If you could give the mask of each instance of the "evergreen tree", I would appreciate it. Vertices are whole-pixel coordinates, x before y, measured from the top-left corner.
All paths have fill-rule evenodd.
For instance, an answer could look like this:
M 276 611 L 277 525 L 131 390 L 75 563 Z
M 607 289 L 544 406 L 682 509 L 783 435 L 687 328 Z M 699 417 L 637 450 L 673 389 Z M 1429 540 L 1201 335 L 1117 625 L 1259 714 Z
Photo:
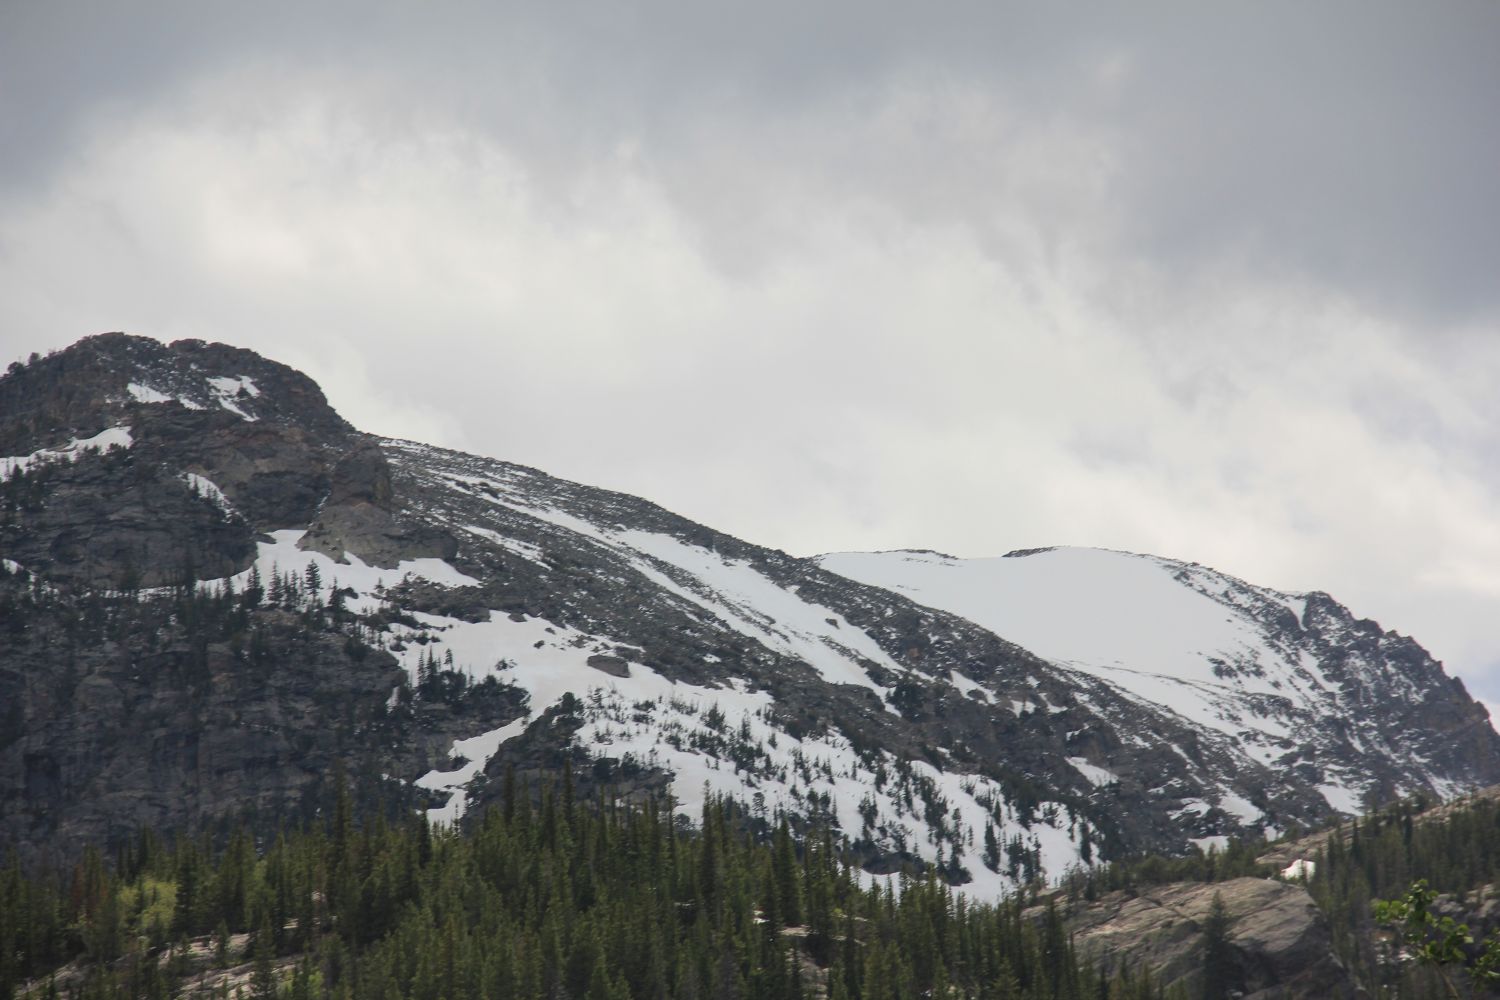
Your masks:
M 275 954 L 272 929 L 267 913 L 255 934 L 254 953 L 254 965 L 250 984 L 252 1000 L 276 1000 L 277 988 L 273 964 Z
M 1200 994 L 1203 1000 L 1228 1000 L 1236 979 L 1236 972 L 1233 951 L 1229 936 L 1230 921 L 1221 893 L 1214 892 L 1210 911 L 1202 926 L 1202 987 Z

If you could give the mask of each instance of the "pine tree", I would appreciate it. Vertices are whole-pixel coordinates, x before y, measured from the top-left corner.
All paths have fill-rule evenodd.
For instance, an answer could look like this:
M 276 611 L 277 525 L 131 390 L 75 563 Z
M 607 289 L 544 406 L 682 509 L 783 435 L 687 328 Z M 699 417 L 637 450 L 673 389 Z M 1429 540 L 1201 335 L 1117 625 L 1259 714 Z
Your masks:
M 258 607 L 264 595 L 260 573 L 257 565 L 252 564 L 247 584 L 241 596 L 242 605 L 247 609 L 253 609 Z
M 200 880 L 200 869 L 199 858 L 190 840 L 180 851 L 176 874 L 177 884 L 172 929 L 177 935 L 187 935 L 197 929 L 197 909 L 199 902 Z
M 798 868 L 793 844 L 787 820 L 783 817 L 778 826 L 773 843 L 772 867 L 777 906 L 784 927 L 802 924 L 802 910 L 798 882 Z
M 255 933 L 255 952 L 254 965 L 251 980 L 251 997 L 255 1000 L 276 1000 L 277 986 L 273 968 L 274 952 L 272 928 L 267 914 Z
M 1235 968 L 1232 948 L 1229 938 L 1230 920 L 1221 894 L 1215 891 L 1209 913 L 1203 924 L 1202 965 L 1202 988 L 1200 994 L 1203 1000 L 1228 1000 L 1235 982 Z

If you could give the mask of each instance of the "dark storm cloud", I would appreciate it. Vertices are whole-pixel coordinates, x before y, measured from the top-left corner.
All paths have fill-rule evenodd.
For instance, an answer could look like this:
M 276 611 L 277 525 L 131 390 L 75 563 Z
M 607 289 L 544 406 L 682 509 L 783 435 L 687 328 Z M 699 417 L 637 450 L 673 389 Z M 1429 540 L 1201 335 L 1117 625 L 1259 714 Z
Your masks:
M 1124 197 L 1140 207 L 1131 215 L 1132 237 L 1179 268 L 1205 257 L 1236 253 L 1288 274 L 1307 272 L 1361 296 L 1450 318 L 1493 313 L 1500 290 L 1492 275 L 1500 253 L 1500 130 L 1491 126 L 1500 91 L 1500 6 L 1485 4 L 1404 4 L 1301 5 L 1267 17 L 1275 6 L 1204 7 L 1191 16 L 1163 20 L 1142 53 L 1152 62 L 1128 97 L 1131 145 L 1142 165 L 1128 171 Z
M 858 115 L 870 96 L 914 81 L 999 94 L 1009 112 L 1034 127 L 1060 122 L 1104 137 L 1115 159 L 1110 191 L 1120 251 L 1180 271 L 1235 258 L 1270 273 L 1331 283 L 1358 297 L 1448 321 L 1494 317 L 1500 289 L 1492 274 L 1500 253 L 1500 130 L 1493 123 L 1500 96 L 1500 7 L 1486 2 L 1142 5 L 606 4 L 8 4 L 0 25 L 0 134 L 6 183 L 36 182 L 68 155 L 81 130 L 172 94 L 195 77 L 243 64 L 313 86 L 336 76 L 385 106 L 395 128 L 405 119 L 439 115 L 499 137 L 547 171 L 560 171 L 624 138 L 645 142 L 669 169 L 732 120 L 748 144 L 776 137 L 778 122 L 819 109 Z M 896 190 L 881 190 L 919 212 L 984 204 L 982 178 L 951 191 L 947 206 L 922 193 L 927 170 L 949 183 L 941 162 L 909 162 Z M 222 114 L 255 113 L 254 87 Z M 763 153 L 797 158 L 808 150 L 770 148 Z M 778 197 L 752 188 L 737 197 Z

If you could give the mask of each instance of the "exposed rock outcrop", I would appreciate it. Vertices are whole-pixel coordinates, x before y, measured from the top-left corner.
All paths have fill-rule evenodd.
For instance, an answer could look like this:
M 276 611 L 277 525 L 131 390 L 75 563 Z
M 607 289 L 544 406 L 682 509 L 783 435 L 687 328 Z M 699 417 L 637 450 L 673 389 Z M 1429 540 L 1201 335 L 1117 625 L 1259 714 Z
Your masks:
M 1067 921 L 1080 956 L 1091 961 L 1118 962 L 1123 955 L 1134 965 L 1150 966 L 1155 977 L 1169 987 L 1180 983 L 1196 995 L 1202 983 L 1205 927 L 1217 895 L 1228 918 L 1228 937 L 1235 988 L 1247 1000 L 1336 1000 L 1366 996 L 1334 954 L 1328 925 L 1306 890 L 1299 886 L 1269 879 L 1240 878 L 1214 884 L 1186 883 L 1165 885 L 1138 892 L 1117 891 L 1081 908 Z
M 431 558 L 450 559 L 458 553 L 458 543 L 449 531 L 399 516 L 388 461 L 376 442 L 363 439 L 352 446 L 333 467 L 328 495 L 300 544 L 303 548 L 326 554 L 338 561 L 346 561 L 346 553 L 351 552 L 369 565 L 391 569 L 404 559 Z

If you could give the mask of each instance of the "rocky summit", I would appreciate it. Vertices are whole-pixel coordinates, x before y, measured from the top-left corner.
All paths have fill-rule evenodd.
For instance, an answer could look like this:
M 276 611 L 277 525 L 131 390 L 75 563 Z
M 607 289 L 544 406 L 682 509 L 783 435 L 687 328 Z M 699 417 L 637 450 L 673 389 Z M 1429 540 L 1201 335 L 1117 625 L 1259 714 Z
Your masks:
M 697 525 L 644 500 L 566 481 L 507 462 L 361 433 L 338 416 L 308 377 L 250 352 L 222 345 L 105 334 L 9 369 L 0 386 L 0 732 L 0 839 L 37 852 L 126 835 L 142 822 L 166 828 L 310 809 L 329 773 L 341 763 L 367 795 L 455 822 L 500 798 L 505 784 L 570 770 L 583 795 L 607 787 L 626 795 L 670 794 L 682 814 L 697 817 L 707 794 L 734 799 L 751 825 L 785 814 L 797 829 L 830 825 L 872 877 L 932 865 L 966 894 L 994 899 L 1017 885 L 1140 850 L 1179 852 L 1229 836 L 1311 826 L 1403 794 L 1439 798 L 1500 781 L 1500 742 L 1483 709 L 1416 642 L 1356 616 L 1327 594 L 1280 594 L 1190 562 L 1099 550 L 1041 549 L 974 561 L 916 551 L 796 557 Z M 1150 918 L 1139 902 L 1110 919 L 1112 927 Z M 1159 899 L 1157 910 L 1202 904 Z

